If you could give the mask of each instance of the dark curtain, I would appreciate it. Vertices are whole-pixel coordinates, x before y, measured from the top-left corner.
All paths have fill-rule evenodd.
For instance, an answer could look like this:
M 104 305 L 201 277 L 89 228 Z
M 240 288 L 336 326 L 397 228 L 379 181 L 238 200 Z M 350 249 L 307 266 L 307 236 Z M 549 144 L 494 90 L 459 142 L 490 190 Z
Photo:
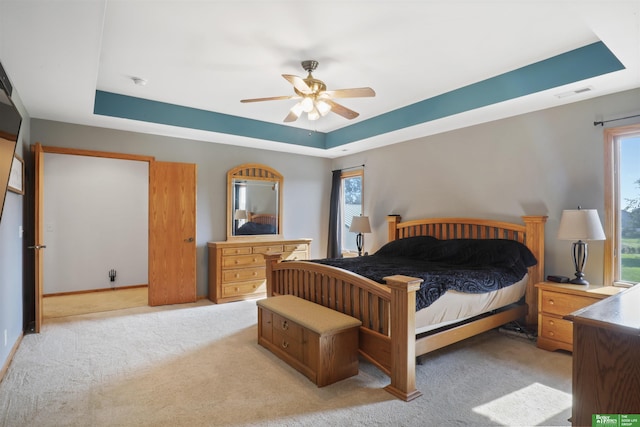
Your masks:
M 327 258 L 337 258 L 341 257 L 341 236 L 342 232 L 341 227 L 341 217 L 342 215 L 340 207 L 341 194 L 341 170 L 334 170 L 332 173 L 332 184 L 330 200 L 329 229 L 327 252 Z

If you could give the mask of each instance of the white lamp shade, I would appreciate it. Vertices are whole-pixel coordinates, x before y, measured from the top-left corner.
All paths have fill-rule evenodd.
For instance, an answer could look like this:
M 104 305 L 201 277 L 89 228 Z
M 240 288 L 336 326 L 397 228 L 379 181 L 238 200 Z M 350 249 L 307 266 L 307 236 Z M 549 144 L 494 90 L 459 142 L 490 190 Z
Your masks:
M 562 215 L 558 232 L 558 239 L 563 240 L 570 240 L 574 241 L 581 240 L 605 240 L 606 238 L 596 209 L 578 209 L 576 210 L 564 210 Z
M 239 220 L 247 219 L 248 217 L 248 215 L 247 210 L 240 209 L 236 209 L 234 215 L 234 219 Z
M 349 229 L 350 232 L 359 233 L 370 233 L 371 231 L 369 220 L 368 216 L 354 216 L 352 219 L 351 225 Z

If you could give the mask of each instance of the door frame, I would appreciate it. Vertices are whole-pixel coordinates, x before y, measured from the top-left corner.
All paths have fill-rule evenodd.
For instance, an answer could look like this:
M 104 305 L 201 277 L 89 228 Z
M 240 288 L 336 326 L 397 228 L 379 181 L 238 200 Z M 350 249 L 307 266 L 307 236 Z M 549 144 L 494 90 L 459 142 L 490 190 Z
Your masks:
M 44 146 L 37 143 L 31 148 L 35 156 L 43 155 L 39 162 L 36 159 L 37 168 L 35 168 L 35 182 L 43 183 L 44 177 L 44 153 L 71 155 L 107 158 L 122 160 L 129 160 L 149 162 L 149 172 L 151 169 L 151 163 L 155 161 L 156 157 L 130 154 L 66 148 L 62 147 Z M 43 293 L 42 278 L 43 276 L 42 256 L 35 256 L 35 325 L 34 332 L 40 332 L 42 323 L 42 303 Z M 42 203 L 44 192 L 43 185 L 36 185 L 34 194 L 36 202 L 34 220 L 35 221 L 36 239 L 35 245 L 43 245 L 42 233 L 38 233 L 37 230 L 43 230 L 43 212 Z

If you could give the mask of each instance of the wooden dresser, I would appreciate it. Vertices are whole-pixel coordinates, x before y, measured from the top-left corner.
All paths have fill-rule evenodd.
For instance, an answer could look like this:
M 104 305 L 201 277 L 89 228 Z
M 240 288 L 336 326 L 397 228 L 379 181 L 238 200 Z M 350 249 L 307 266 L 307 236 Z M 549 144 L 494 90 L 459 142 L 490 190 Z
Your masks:
M 571 321 L 563 319 L 564 316 L 581 308 L 586 307 L 619 292 L 621 288 L 606 286 L 588 285 L 588 286 L 565 283 L 543 282 L 537 284 L 538 292 L 538 333 L 537 346 L 545 350 L 554 351 L 560 349 L 573 352 L 573 327 Z
M 209 299 L 216 303 L 221 303 L 262 297 L 266 296 L 266 264 L 263 254 L 282 253 L 285 260 L 304 260 L 309 259 L 311 239 L 286 240 L 282 239 L 270 240 L 252 240 L 236 240 L 208 243 Z
M 572 426 L 591 426 L 596 414 L 618 415 L 620 419 L 616 425 L 639 425 L 623 422 L 624 414 L 635 414 L 636 422 L 640 411 L 640 284 L 572 314 L 566 317 L 574 323 L 573 377 L 573 391 Z

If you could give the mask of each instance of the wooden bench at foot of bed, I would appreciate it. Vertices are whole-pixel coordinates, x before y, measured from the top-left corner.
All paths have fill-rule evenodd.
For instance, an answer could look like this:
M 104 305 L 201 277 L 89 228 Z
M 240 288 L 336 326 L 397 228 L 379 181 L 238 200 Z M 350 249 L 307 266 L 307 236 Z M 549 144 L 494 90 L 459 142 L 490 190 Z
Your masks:
M 425 336 L 415 336 L 415 320 L 416 292 L 423 280 L 404 276 L 385 277 L 386 286 L 351 272 L 322 264 L 303 261 L 280 262 L 278 254 L 266 255 L 267 273 L 267 296 L 293 295 L 356 318 L 362 322 L 359 332 L 359 351 L 361 355 L 388 375 L 391 381 L 385 389 L 398 398 L 409 402 L 422 394 L 416 389 L 415 374 L 416 357 L 521 318 L 535 319 L 536 295 L 534 284 L 542 280 L 544 269 L 544 232 L 545 216 L 523 216 L 524 225 L 496 221 L 460 218 L 444 218 L 409 221 L 401 224 L 399 216 L 389 216 L 389 240 L 414 236 L 430 235 L 442 239 L 466 238 L 483 239 L 507 239 L 520 241 L 530 249 L 538 261 L 536 266 L 529 268 L 529 279 L 526 292 L 526 303 L 507 307 Z
M 325 386 L 358 374 L 358 329 L 362 322 L 357 319 L 291 295 L 284 295 L 276 297 L 258 300 L 258 343 L 302 373 L 319 387 Z

